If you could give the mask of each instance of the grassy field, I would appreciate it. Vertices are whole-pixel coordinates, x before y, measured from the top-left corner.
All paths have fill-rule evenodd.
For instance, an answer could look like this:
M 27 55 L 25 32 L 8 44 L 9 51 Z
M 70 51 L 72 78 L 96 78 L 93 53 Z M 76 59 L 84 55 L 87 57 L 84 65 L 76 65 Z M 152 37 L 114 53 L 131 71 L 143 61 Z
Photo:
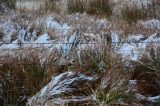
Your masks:
M 80 51 L 78 47 L 79 42 L 72 42 L 68 47 L 70 47 L 70 51 L 66 53 L 65 48 L 50 50 L 50 48 L 46 48 L 45 45 L 41 45 L 38 49 L 31 45 L 27 48 L 23 47 L 22 42 L 18 42 L 19 49 L 7 49 L 4 54 L 3 49 L 0 49 L 0 71 L 0 106 L 6 106 L 10 105 L 17 106 L 21 106 L 26 105 L 27 99 L 33 96 L 41 90 L 44 86 L 50 82 L 53 76 L 57 76 L 65 72 L 71 71 L 75 73 L 82 73 L 88 76 L 98 78 L 90 85 L 83 85 L 89 88 L 84 92 L 81 93 L 86 96 L 95 95 L 96 102 L 91 103 L 91 106 L 118 105 L 135 105 L 142 106 L 153 105 L 144 99 L 137 98 L 136 94 L 139 93 L 147 97 L 160 95 L 160 51 L 159 45 L 155 48 L 150 42 L 142 57 L 140 57 L 138 61 L 133 61 L 128 59 L 124 59 L 122 55 L 116 53 L 112 46 L 112 38 L 113 32 L 117 33 L 122 40 L 119 45 L 123 43 L 131 35 L 136 35 L 140 34 L 148 37 L 157 32 L 156 38 L 158 39 L 160 32 L 160 30 L 155 28 L 146 28 L 141 24 L 145 21 L 152 19 L 160 19 L 160 12 L 159 8 L 160 2 L 156 0 L 146 8 L 142 4 L 142 9 L 135 6 L 131 7 L 126 6 L 122 9 L 122 13 L 120 17 L 114 15 L 113 10 L 114 5 L 108 0 L 88 0 L 87 2 L 83 0 L 68 0 L 67 6 L 67 13 L 62 12 L 64 7 L 57 6 L 57 0 L 45 0 L 44 6 L 40 6 L 40 8 L 36 10 L 32 10 L 25 8 L 15 9 L 16 2 L 12 0 L 1 0 L 0 11 L 3 10 L 2 2 L 8 10 L 2 11 L 2 16 L 0 16 L 0 21 L 2 25 L 4 21 L 9 23 L 14 26 L 15 32 L 11 34 L 11 43 L 17 39 L 22 28 L 26 31 L 24 35 L 26 37 L 33 33 L 36 35 L 37 39 L 46 33 L 49 35 L 49 39 L 61 42 L 66 40 L 69 41 L 75 33 L 80 35 L 81 43 L 85 45 L 85 49 Z M 61 29 L 48 28 L 46 24 L 43 24 L 49 22 L 53 23 L 57 26 L 69 25 L 72 29 L 66 33 L 67 38 L 62 36 L 65 31 L 59 32 L 62 30 L 67 30 L 60 27 Z M 0 41 L 3 41 L 8 32 L 1 25 L 0 30 Z M 67 94 L 60 95 L 62 99 L 69 95 L 73 96 L 78 94 Z M 46 21 L 47 17 L 55 17 L 47 22 Z M 93 43 L 95 42 L 99 44 L 90 46 L 89 42 Z M 136 81 L 136 87 L 134 84 L 130 84 L 131 81 Z M 60 64 L 63 59 L 68 62 Z M 160 104 L 158 103 L 152 104 L 157 106 Z M 78 90 L 82 88 L 75 86 Z M 109 36 L 106 39 L 103 35 Z M 4 24 L 5 28 L 7 28 L 7 24 Z M 64 79 L 60 79 L 63 80 L 68 77 L 64 76 Z M 87 102 L 90 104 L 91 100 Z M 77 105 L 80 106 L 81 102 Z

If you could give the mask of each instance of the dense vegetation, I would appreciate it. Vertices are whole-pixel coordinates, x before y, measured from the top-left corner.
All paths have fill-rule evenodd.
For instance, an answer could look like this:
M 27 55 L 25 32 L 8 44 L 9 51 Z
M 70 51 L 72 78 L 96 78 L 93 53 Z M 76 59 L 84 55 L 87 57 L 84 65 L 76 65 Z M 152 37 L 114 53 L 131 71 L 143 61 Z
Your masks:
M 34 95 L 51 80 L 53 76 L 56 76 L 64 72 L 71 71 L 78 73 L 83 73 L 86 75 L 97 78 L 89 88 L 89 90 L 84 91 L 86 96 L 90 96 L 92 94 L 96 94 L 96 106 L 103 105 L 134 105 L 136 102 L 136 105 L 155 105 L 159 106 L 159 103 L 151 104 L 147 101 L 136 98 L 135 94 L 138 93 L 142 94 L 145 96 L 156 96 L 160 95 L 160 47 L 155 48 L 150 44 L 145 53 L 138 61 L 130 61 L 123 59 L 121 55 L 115 53 L 111 46 L 111 42 L 109 42 L 107 46 L 102 45 L 104 50 L 100 52 L 95 50 L 82 50 L 79 57 L 75 51 L 77 50 L 75 45 L 73 46 L 69 55 L 72 57 L 73 63 L 71 64 L 59 64 L 62 58 L 62 51 L 55 50 L 51 52 L 42 47 L 38 49 L 28 48 L 26 49 L 22 47 L 18 50 L 13 52 L 9 50 L 7 51 L 8 55 L 1 55 L 0 58 L 1 63 L 0 64 L 0 106 L 6 106 L 10 105 L 17 106 L 22 106 L 26 103 L 28 98 Z M 114 24 L 108 29 L 102 29 L 91 32 L 94 34 L 102 34 L 103 30 L 110 34 L 113 30 L 115 28 L 123 30 L 122 36 L 127 36 L 130 34 L 140 33 L 147 36 L 146 32 L 147 33 L 159 32 L 159 30 L 144 29 L 140 26 L 136 26 L 139 20 L 145 20 L 155 18 L 160 19 L 160 11 L 158 6 L 160 5 L 158 0 L 151 5 L 147 8 L 142 6 L 142 8 L 132 7 L 125 7 L 122 11 L 122 17 L 118 17 L 116 21 L 113 12 L 113 4 L 110 3 L 109 0 L 87 0 L 87 2 L 83 0 L 68 0 L 67 8 L 68 14 L 73 14 L 79 12 L 83 14 L 85 12 L 91 16 L 95 16 L 99 18 L 109 18 Z M 42 6 L 39 10 L 23 11 L 18 17 L 17 15 L 15 21 L 26 25 L 20 25 L 23 27 L 29 25 L 28 21 L 32 20 L 32 16 L 27 16 L 31 12 L 34 16 L 42 11 L 43 11 L 43 15 L 54 14 L 56 21 L 63 20 L 63 22 L 67 20 L 68 22 L 81 25 L 82 30 L 88 32 L 84 29 L 90 25 L 92 27 L 93 21 L 89 20 L 91 18 L 85 14 L 84 18 L 80 19 L 80 21 L 70 20 L 65 17 L 56 16 L 54 12 L 59 13 L 63 11 L 63 7 L 57 7 L 57 0 L 45 0 L 45 7 Z M 30 27 L 30 33 L 39 28 L 38 36 L 46 31 L 50 35 L 51 39 L 55 39 L 60 36 L 54 30 L 48 29 L 44 25 L 38 26 L 35 25 L 32 30 Z M 8 7 L 15 10 L 16 0 L 0 0 L 1 4 L 4 3 Z M 129 86 L 129 82 L 133 80 L 137 82 L 136 86 Z M 3 39 L 4 33 L 0 28 L 0 39 Z M 81 36 L 83 40 L 90 39 L 89 37 L 84 38 Z M 13 35 L 18 37 L 18 31 Z M 123 20 L 123 25 L 120 24 L 122 18 Z M 42 53 L 47 57 L 43 58 Z M 119 24 L 115 23 L 118 19 Z M 80 32 L 83 35 L 86 33 Z M 97 24 L 93 28 L 96 28 Z
M 0 0 L 1 4 L 4 3 L 4 5 L 5 5 L 10 8 L 15 9 L 16 4 L 16 0 Z

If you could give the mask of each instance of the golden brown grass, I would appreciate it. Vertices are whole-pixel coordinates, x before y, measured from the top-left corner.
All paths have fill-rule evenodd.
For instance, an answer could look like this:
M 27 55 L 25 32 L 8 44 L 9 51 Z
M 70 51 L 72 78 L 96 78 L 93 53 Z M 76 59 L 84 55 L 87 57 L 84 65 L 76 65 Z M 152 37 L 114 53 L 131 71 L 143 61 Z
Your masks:
M 160 49 L 158 45 L 158 47 L 152 46 L 148 48 L 149 50 L 149 51 L 145 53 L 143 57 L 140 60 L 140 62 L 133 62 L 134 67 L 135 66 L 134 70 L 133 79 L 136 79 L 137 81 L 137 88 L 140 93 L 147 96 L 156 96 L 160 94 L 160 82 L 159 84 L 160 78 L 160 70 L 159 51 Z
M 31 96 L 38 92 L 41 88 L 47 84 L 50 79 L 51 79 L 52 75 L 56 75 L 64 71 L 68 70 L 68 65 L 62 66 L 57 63 L 60 58 L 59 54 L 55 52 L 51 54 L 46 52 L 46 58 L 42 64 L 40 56 L 41 54 L 41 50 L 34 50 L 30 49 L 22 49 L 18 52 L 18 56 L 8 55 L 5 57 L 1 57 L 1 61 L 4 63 L 0 65 L 0 76 L 1 80 L 0 81 L 3 85 L 2 87 L 3 91 L 2 98 L 0 98 L 4 105 L 12 104 L 15 105 L 19 103 L 18 98 L 22 95 Z M 126 66 L 119 56 L 111 55 L 112 51 L 107 48 L 103 48 L 102 52 L 88 51 L 81 51 L 81 63 L 79 60 L 75 51 L 71 53 L 74 62 L 70 68 L 74 71 L 80 71 L 90 76 L 97 76 L 99 77 L 97 82 L 95 82 L 95 88 L 93 89 L 96 93 L 99 104 L 116 104 L 119 99 L 124 99 L 122 100 L 126 103 L 134 102 L 132 98 L 133 95 L 131 91 L 126 92 L 128 89 L 128 80 L 131 80 L 132 73 L 126 71 L 124 66 Z M 109 23 L 110 27 L 104 30 L 104 32 L 110 32 L 115 29 L 119 35 L 123 37 L 127 37 L 132 34 L 141 34 L 147 36 L 151 35 L 151 34 L 156 32 L 160 33 L 159 30 L 147 29 L 140 25 L 136 23 L 139 19 L 146 19 L 151 17 L 145 14 L 146 10 L 142 10 L 136 9 L 131 10 L 127 8 L 124 14 L 125 20 L 116 19 L 111 17 Z M 36 16 L 41 17 L 50 15 L 54 16 L 56 21 L 60 23 L 61 22 L 66 22 L 76 27 L 78 23 L 81 29 L 81 33 L 82 37 L 86 30 L 84 30 L 90 26 L 94 29 L 98 28 L 97 27 L 96 21 L 104 17 L 103 13 L 107 12 L 106 14 L 110 15 L 110 11 L 106 10 L 102 4 L 104 3 L 96 4 L 97 8 L 90 4 L 91 7 L 86 7 L 88 8 L 87 12 L 90 14 L 95 14 L 92 17 L 85 14 L 80 15 L 79 21 L 66 15 L 58 15 L 54 13 L 50 14 L 50 13 L 43 14 L 43 11 L 39 13 L 36 11 L 24 9 L 20 10 L 21 15 L 25 14 L 25 15 L 30 13 L 35 14 L 32 19 L 36 19 Z M 152 79 L 156 78 L 156 81 L 159 80 L 159 57 L 153 55 L 151 59 L 145 59 L 144 63 L 149 67 L 154 68 L 155 72 L 150 74 L 146 73 L 144 69 L 140 69 L 143 75 L 141 80 L 148 80 L 148 75 Z M 76 11 L 85 11 L 83 7 L 84 4 L 78 5 L 81 7 L 77 7 L 77 4 L 71 5 L 76 7 L 68 7 L 71 9 L 71 13 Z M 148 85 L 141 82 L 139 82 L 139 91 L 145 91 L 149 88 Z M 53 30 L 47 29 L 48 34 L 51 36 L 51 39 L 57 39 L 57 33 Z M 45 29 L 42 24 L 39 26 L 33 25 L 33 29 L 38 29 L 41 31 L 38 34 L 39 36 Z M 97 34 L 102 30 L 93 30 L 92 33 Z M 2 35 L 3 37 L 3 33 L 0 33 L 0 39 Z M 24 104 L 26 100 L 21 102 Z M 153 92 L 149 91 L 150 95 Z M 99 66 L 102 61 L 101 67 Z M 56 8 L 51 6 L 50 8 Z M 138 13 L 138 17 L 136 14 L 134 13 Z M 137 74 L 139 75 L 139 69 Z M 142 83 L 144 85 L 142 88 Z
M 122 58 L 118 56 L 113 53 L 111 55 L 111 52 L 106 52 L 107 50 L 106 48 L 102 54 L 102 52 L 100 53 L 94 51 L 90 52 L 86 52 L 82 53 L 82 66 L 79 70 L 89 75 L 93 75 L 91 76 L 97 75 L 98 79 L 96 83 L 95 81 L 95 88 L 92 89 L 92 91 L 95 96 L 97 100 L 97 104 L 100 105 L 120 105 L 122 104 L 118 101 L 121 100 L 122 100 L 124 104 L 130 104 L 134 103 L 134 94 L 130 88 L 128 86 L 129 81 L 132 75 L 132 70 L 125 70 L 125 62 L 120 59 Z M 101 63 L 101 67 L 100 65 Z
M 0 73 L 1 82 L 2 86 L 2 95 L 1 93 L 2 98 L 0 98 L 2 101 L 4 106 L 5 105 L 10 105 L 8 104 L 16 105 L 20 103 L 22 106 L 26 102 L 26 98 L 25 100 L 22 100 L 22 96 L 27 96 L 26 97 L 34 95 L 36 93 L 45 85 L 51 80 L 52 75 L 53 75 L 60 72 L 56 71 L 60 69 L 58 66 L 55 66 L 55 63 L 57 56 L 53 54 L 52 55 L 48 55 L 43 64 L 41 61 L 40 54 L 40 50 L 34 50 L 30 49 L 27 51 L 26 49 L 22 50 L 21 48 L 20 52 L 16 52 L 16 56 L 10 55 L 5 56 L 7 57 L 1 57 Z M 21 95 L 21 99 L 20 97 Z
M 130 24 L 126 21 L 118 19 L 112 18 L 112 20 L 110 20 L 112 24 L 112 27 L 111 25 L 110 30 L 115 30 L 122 38 L 126 38 L 130 35 L 135 35 L 139 34 L 143 35 L 147 37 L 155 33 L 160 33 L 160 31 L 156 29 L 150 28 L 145 28 L 145 26 L 144 26 L 139 22 Z
M 107 48 L 104 48 L 104 52 L 86 51 L 81 51 L 81 65 L 79 62 L 78 58 L 76 58 L 76 52 L 72 52 L 72 56 L 75 62 L 70 66 L 70 70 L 87 74 L 89 76 L 96 76 L 97 80 L 94 82 L 92 92 L 88 91 L 83 91 L 90 96 L 93 92 L 97 100 L 97 104 L 102 105 L 122 105 L 120 101 L 123 101 L 124 105 L 129 105 L 133 103 L 138 103 L 138 100 L 135 98 L 131 88 L 128 86 L 129 80 L 133 78 L 132 70 L 125 67 L 126 61 L 122 60 L 121 56 L 116 55 L 112 51 L 108 52 Z M 0 67 L 0 76 L 2 80 L 0 82 L 3 84 L 2 89 L 4 90 L 3 95 L 3 102 L 6 106 L 8 102 L 9 103 L 14 104 L 21 103 L 25 103 L 25 100 L 21 102 L 17 102 L 18 97 L 21 95 L 31 96 L 38 92 L 42 87 L 46 85 L 53 75 L 57 75 L 63 71 L 68 70 L 68 66 L 63 66 L 59 65 L 60 54 L 54 52 L 51 54 L 46 52 L 46 58 L 42 64 L 40 56 L 41 50 L 28 49 L 28 50 L 33 52 L 27 52 L 26 53 L 27 49 L 21 49 L 21 51 L 17 56 L 9 55 L 0 59 L 3 63 Z M 142 87 L 138 86 L 138 91 L 145 91 L 149 86 L 144 83 L 138 82 L 138 84 L 145 85 Z M 147 80 L 144 78 L 151 78 L 153 77 L 148 77 L 148 73 L 143 75 L 142 80 Z M 145 73 L 142 69 L 138 75 Z M 10 100 L 10 96 L 14 97 Z M 156 72 L 159 72 L 159 67 Z M 156 58 L 151 57 L 155 60 Z M 153 73 L 149 74 L 152 76 Z M 157 76 L 153 78 L 158 78 Z M 138 68 L 137 69 L 139 72 Z M 135 71 L 134 74 L 135 76 Z M 153 92 L 148 92 L 151 93 Z
M 49 12 L 50 13 L 51 12 L 60 13 L 61 9 L 56 3 L 58 1 L 54 0 L 45 0 L 44 7 L 45 11 L 48 13 Z

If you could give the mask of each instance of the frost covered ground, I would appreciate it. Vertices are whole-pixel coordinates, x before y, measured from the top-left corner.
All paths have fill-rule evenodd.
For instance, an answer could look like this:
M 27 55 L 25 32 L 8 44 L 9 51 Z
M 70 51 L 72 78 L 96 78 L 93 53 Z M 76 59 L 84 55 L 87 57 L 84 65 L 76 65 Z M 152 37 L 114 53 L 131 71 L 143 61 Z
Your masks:
M 147 54 L 148 48 L 151 47 L 154 49 L 158 48 L 160 41 L 160 20 L 154 19 L 146 21 L 140 21 L 140 23 L 144 28 L 149 29 L 155 29 L 154 33 L 148 36 L 140 34 L 135 34 L 129 35 L 125 38 L 120 35 L 116 30 L 110 29 L 110 27 L 112 24 L 111 22 L 105 19 L 97 19 L 90 17 L 85 14 L 77 14 L 73 15 L 66 16 L 74 20 L 76 24 L 72 24 L 68 21 L 60 21 L 53 15 L 38 18 L 34 21 L 25 20 L 22 16 L 21 22 L 27 23 L 27 28 L 20 23 L 16 21 L 17 17 L 14 13 L 11 17 L 7 15 L 0 16 L 0 30 L 3 36 L 0 39 L 0 56 L 4 56 L 8 54 L 8 52 L 14 56 L 18 50 L 22 49 L 26 49 L 28 48 L 32 50 L 39 49 L 43 50 L 47 49 L 51 54 L 53 50 L 54 51 L 58 51 L 62 58 L 59 64 L 62 65 L 66 64 L 67 61 L 67 66 L 75 57 L 70 55 L 76 51 L 76 53 L 80 63 L 82 58 L 80 54 L 83 51 L 98 51 L 99 54 L 105 50 L 108 50 L 108 52 L 113 52 L 117 54 L 121 55 L 124 60 L 129 60 L 138 61 L 145 54 Z M 90 94 L 90 96 L 81 95 L 77 95 L 77 92 L 81 92 L 89 88 L 92 83 L 97 79 L 93 76 L 87 76 L 84 74 L 71 72 L 69 69 L 69 72 L 65 72 L 59 75 L 53 77 L 51 81 L 38 93 L 36 95 L 29 99 L 27 104 L 30 106 L 34 106 L 43 105 L 49 106 L 53 103 L 58 104 L 63 104 L 72 102 L 79 103 L 83 103 L 85 104 L 89 102 L 95 102 L 96 98 L 94 94 Z M 160 96 L 152 97 L 146 97 L 137 93 L 137 98 L 151 102 L 160 101 Z M 79 20 L 83 19 L 90 19 L 89 23 L 80 23 Z M 76 94 L 73 96 L 71 95 L 61 98 L 61 95 L 65 95 L 65 93 L 71 93 Z M 38 26 L 42 27 L 42 33 L 34 27 L 32 26 Z M 41 60 L 45 59 L 46 55 L 42 51 Z M 105 46 L 109 49 L 104 49 Z M 0 60 L 2 63 L 3 65 L 3 60 Z
M 77 51 L 86 50 L 97 50 L 101 51 L 101 45 L 105 45 L 104 40 L 111 36 L 111 42 L 110 41 L 106 41 L 106 42 L 111 43 L 111 47 L 116 52 L 121 54 L 124 58 L 126 57 L 129 59 L 134 60 L 138 60 L 139 56 L 143 55 L 143 54 L 147 49 L 147 47 L 151 45 L 155 47 L 159 45 L 160 41 L 160 36 L 158 31 L 148 36 L 137 34 L 130 35 L 126 38 L 125 39 L 120 36 L 119 36 L 117 32 L 113 30 L 111 31 L 110 35 L 104 30 L 103 32 L 103 29 L 107 29 L 109 28 L 108 21 L 104 19 L 95 20 L 96 22 L 95 30 L 99 30 L 99 33 L 94 33 L 90 27 L 86 28 L 84 32 L 81 33 L 81 29 L 66 23 L 58 22 L 54 19 L 54 16 L 51 16 L 40 19 L 37 20 L 36 24 L 41 25 L 50 30 L 53 30 L 55 35 L 50 35 L 46 32 L 45 32 L 41 35 L 36 36 L 37 32 L 34 28 L 32 31 L 32 22 L 30 26 L 26 28 L 22 27 L 20 29 L 20 25 L 17 24 L 19 23 L 14 23 L 12 20 L 5 17 L 1 17 L 0 22 L 0 28 L 4 35 L 1 39 L 1 44 L 0 48 L 1 52 L 5 49 L 11 50 L 9 49 L 30 48 L 38 48 L 42 47 L 47 48 L 51 51 L 55 49 L 59 50 L 57 51 L 62 50 L 64 54 L 62 55 L 69 55 L 73 46 L 76 46 L 77 50 Z M 151 29 L 155 29 L 160 30 L 160 21 L 155 19 L 147 21 L 143 21 L 139 24 L 141 24 L 146 28 Z M 51 39 L 51 36 L 55 36 L 55 39 Z M 17 36 L 14 35 L 16 32 Z

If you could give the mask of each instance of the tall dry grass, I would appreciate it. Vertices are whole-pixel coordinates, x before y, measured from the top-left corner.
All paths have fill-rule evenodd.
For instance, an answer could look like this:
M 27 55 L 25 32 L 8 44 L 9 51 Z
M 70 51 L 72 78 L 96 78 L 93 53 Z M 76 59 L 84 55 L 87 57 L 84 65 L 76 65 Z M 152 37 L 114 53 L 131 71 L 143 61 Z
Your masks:
M 159 15 L 160 10 L 159 7 L 160 3 L 159 0 L 153 0 L 155 1 L 151 1 L 151 5 L 149 2 L 147 5 L 148 6 L 144 6 L 142 2 L 141 7 L 139 7 L 135 4 L 132 4 L 135 6 L 129 7 L 131 6 L 126 6 L 126 7 L 122 9 L 122 18 L 124 18 L 124 20 L 125 20 L 129 23 L 133 23 L 138 21 L 139 20 L 145 20 L 154 18 L 159 19 L 160 17 L 160 13 Z
M 60 13 L 61 9 L 57 4 L 57 0 L 45 0 L 44 4 L 44 8 L 46 12 L 53 12 Z
M 94 88 L 91 91 L 92 93 L 86 93 L 89 94 L 93 94 L 94 95 L 96 99 L 97 105 L 122 105 L 131 104 L 135 102 L 136 100 L 133 93 L 132 88 L 128 87 L 130 78 L 131 80 L 133 70 L 131 69 L 129 70 L 125 68 L 125 64 L 126 62 L 122 60 L 121 56 L 119 56 L 113 53 L 113 51 L 108 51 L 108 49 L 106 48 L 101 49 L 103 50 L 97 51 L 82 51 L 81 54 L 81 58 L 80 63 L 82 64 L 79 64 L 79 60 L 73 67 L 74 70 L 82 72 L 90 76 L 96 76 L 97 78 L 97 79 L 94 84 Z
M 48 56 L 43 62 L 41 59 L 41 52 L 37 50 L 36 51 L 31 49 L 29 50 L 23 49 L 25 50 L 20 50 L 20 52 L 16 52 L 16 54 L 7 55 L 6 57 L 2 56 L 1 58 L 0 73 L 0 78 L 1 78 L 0 82 L 1 86 L 0 99 L 2 106 L 11 105 L 19 105 L 23 106 L 27 100 L 28 97 L 33 95 L 38 92 L 41 88 L 51 80 L 52 75 L 53 75 L 60 72 L 56 71 L 60 69 L 60 68 L 55 66 L 55 63 L 57 56 L 53 54 Z
M 74 13 L 78 12 L 82 13 L 85 12 L 89 14 L 96 14 L 108 16 L 112 15 L 112 8 L 109 2 L 109 0 L 100 0 L 102 1 L 96 0 L 90 0 L 86 2 L 87 1 L 79 0 L 74 1 L 76 0 L 68 0 L 68 12 L 70 13 Z

